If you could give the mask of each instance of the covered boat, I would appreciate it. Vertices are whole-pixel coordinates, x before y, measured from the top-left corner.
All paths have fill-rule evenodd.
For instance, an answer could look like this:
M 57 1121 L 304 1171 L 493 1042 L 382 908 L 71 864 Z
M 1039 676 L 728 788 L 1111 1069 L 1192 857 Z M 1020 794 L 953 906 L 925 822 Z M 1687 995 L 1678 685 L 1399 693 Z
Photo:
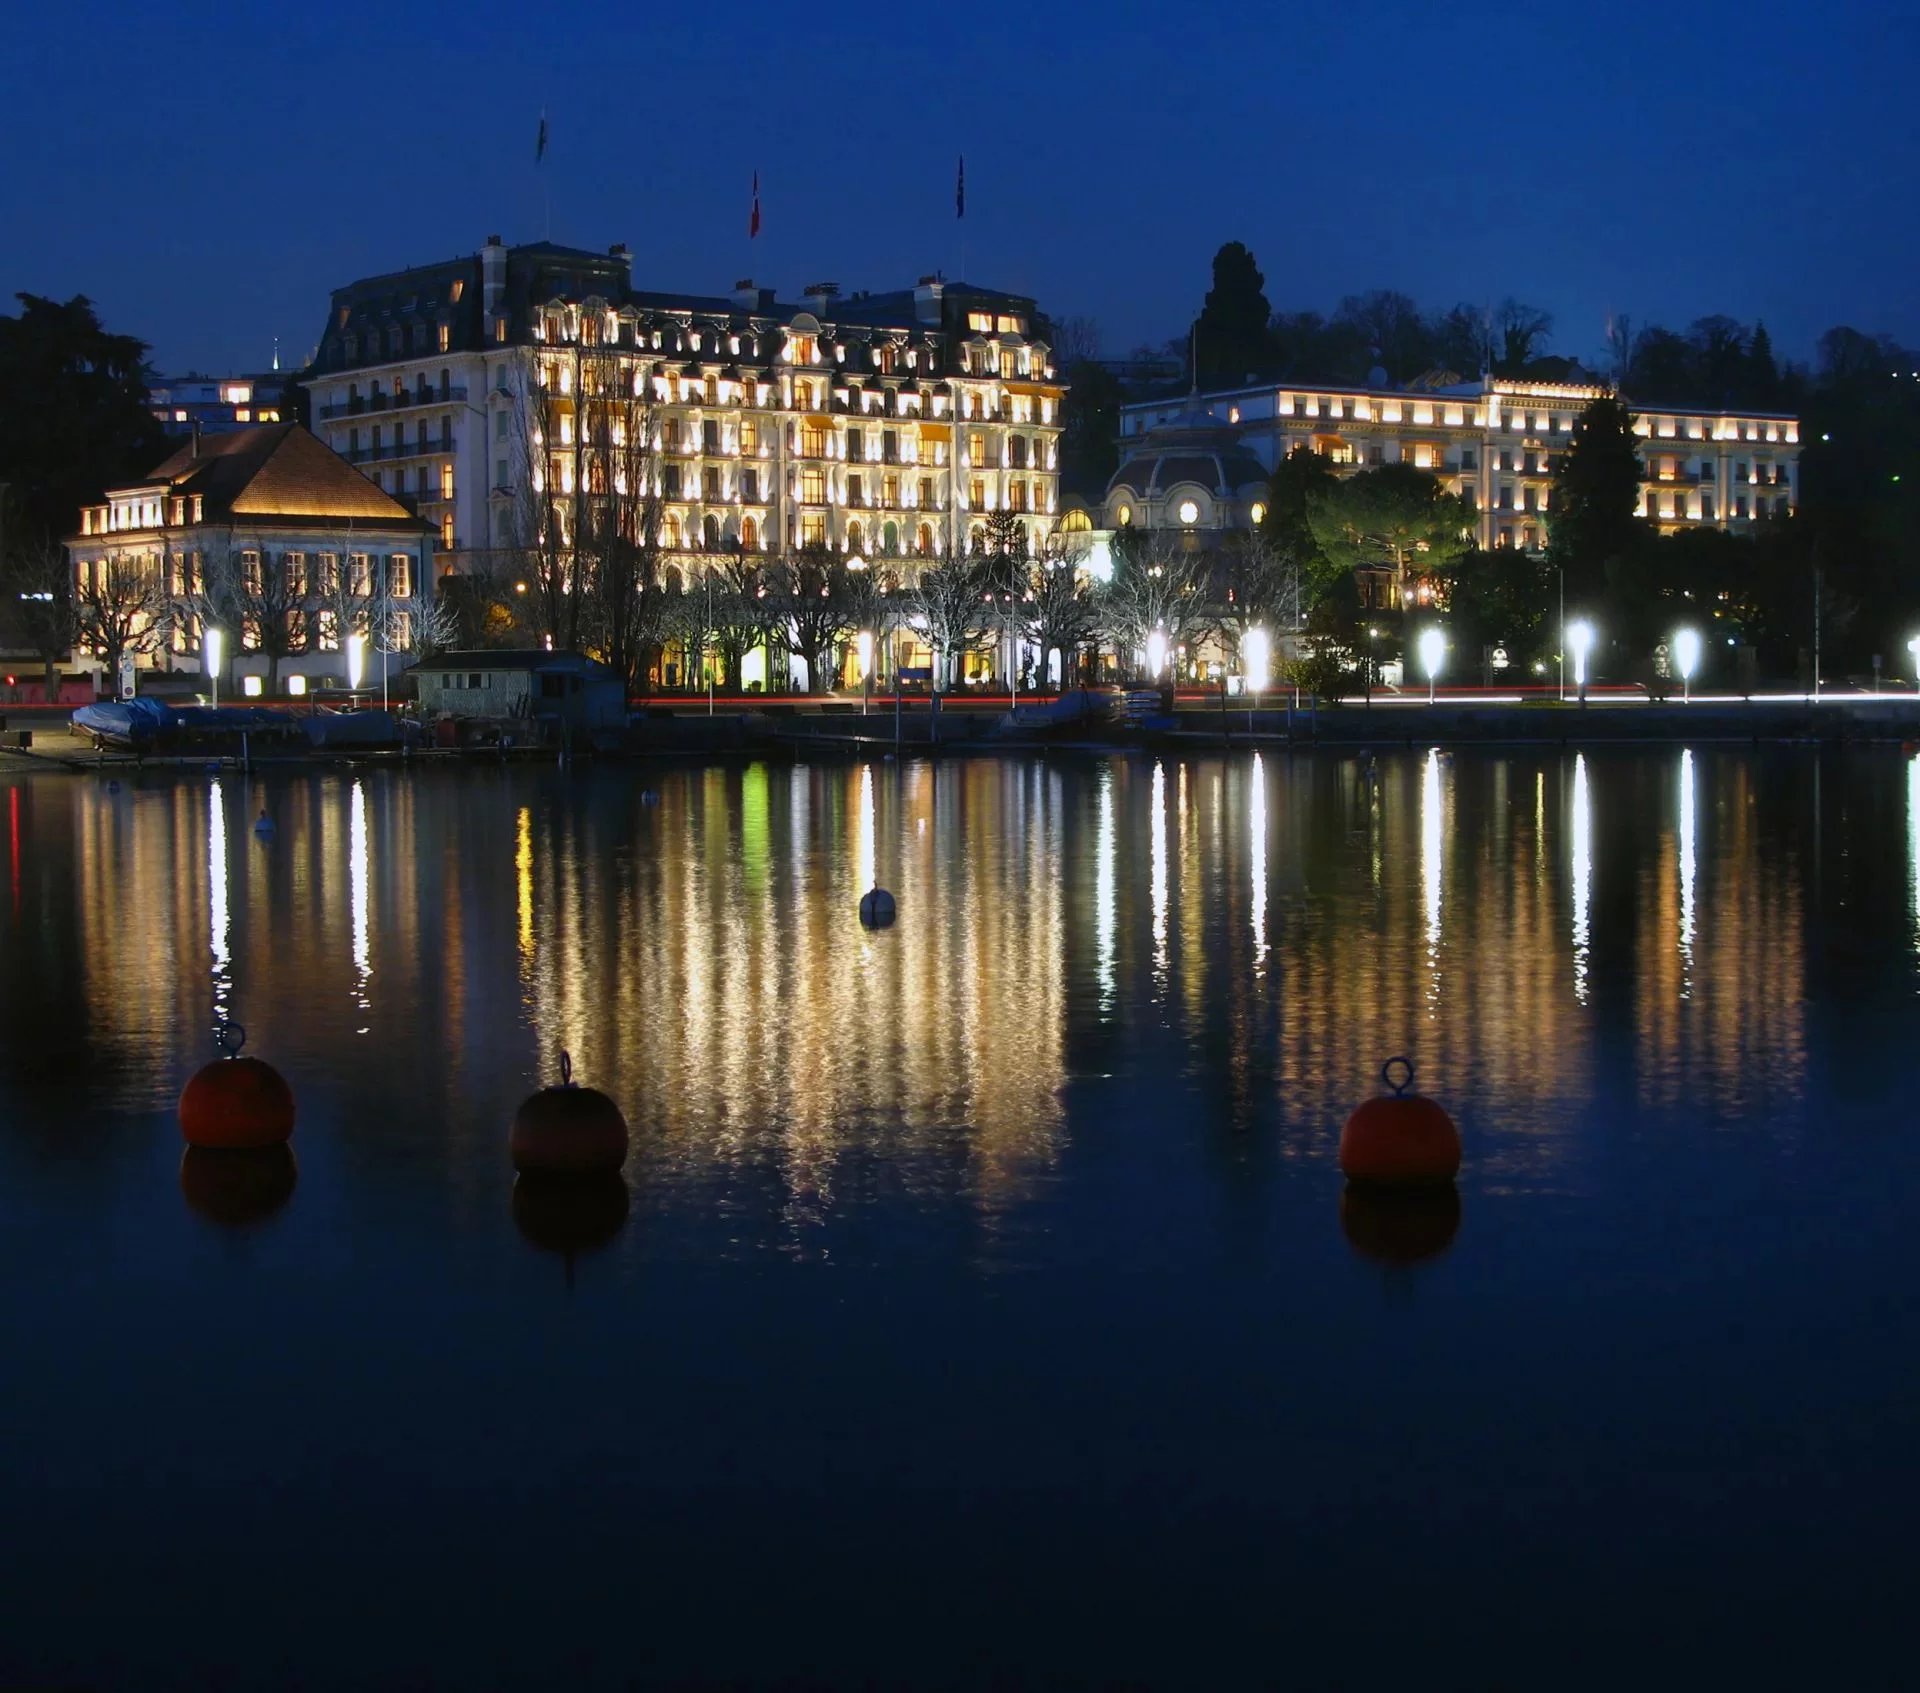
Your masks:
M 99 701 L 72 712 L 71 721 L 75 728 L 92 737 L 96 745 L 144 749 L 174 733 L 176 715 L 173 709 L 158 699 L 138 697 L 129 701 Z

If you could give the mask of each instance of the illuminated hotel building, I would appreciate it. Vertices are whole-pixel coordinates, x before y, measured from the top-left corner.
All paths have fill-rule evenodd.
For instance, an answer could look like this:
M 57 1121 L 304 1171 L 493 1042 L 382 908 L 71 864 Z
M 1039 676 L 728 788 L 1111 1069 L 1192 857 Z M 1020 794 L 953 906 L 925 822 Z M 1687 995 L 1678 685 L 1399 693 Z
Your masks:
M 1206 475 L 1207 468 L 1257 464 L 1268 472 L 1296 448 L 1315 449 L 1346 470 L 1403 462 L 1431 472 L 1476 508 L 1478 546 L 1540 550 L 1546 543 L 1553 470 L 1583 409 L 1607 391 L 1601 387 L 1530 383 L 1497 379 L 1425 389 L 1381 389 L 1324 385 L 1265 385 L 1130 404 L 1121 409 L 1120 469 L 1109 484 L 1095 527 L 1177 528 L 1199 532 L 1246 527 L 1263 492 L 1249 473 Z M 1639 512 L 1666 533 L 1697 527 L 1732 529 L 1792 512 L 1798 504 L 1799 421 L 1790 415 L 1634 405 L 1628 398 L 1641 442 L 1643 477 Z
M 446 569 L 466 570 L 526 543 L 528 500 L 568 525 L 575 496 L 632 495 L 638 476 L 651 478 L 664 556 L 764 555 L 817 543 L 850 556 L 909 558 L 965 549 L 994 510 L 1018 512 L 1036 552 L 1055 522 L 1062 385 L 1055 377 L 1046 324 L 1031 299 L 933 277 L 891 294 L 842 293 L 830 283 L 804 290 L 804 303 L 785 303 L 745 280 L 726 296 L 677 295 L 635 288 L 625 245 L 601 254 L 543 242 L 510 248 L 492 236 L 477 254 L 355 282 L 336 291 L 308 377 L 314 428 L 337 452 L 434 526 Z M 646 469 L 635 468 L 628 422 L 644 412 Z

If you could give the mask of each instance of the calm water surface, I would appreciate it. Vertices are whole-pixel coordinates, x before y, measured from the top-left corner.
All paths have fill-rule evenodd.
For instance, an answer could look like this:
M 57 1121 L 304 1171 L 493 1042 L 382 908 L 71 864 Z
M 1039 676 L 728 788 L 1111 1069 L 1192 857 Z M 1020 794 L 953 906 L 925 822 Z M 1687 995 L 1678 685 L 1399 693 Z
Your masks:
M 0 1686 L 837 1684 L 1509 1685 L 1880 1682 L 1902 1661 L 1917 1508 L 1914 1205 L 1920 1186 L 1918 768 L 1903 757 L 1693 748 L 1627 752 L 1080 760 L 147 779 L 33 776 L 0 789 L 0 1361 Z M 223 1013 L 298 1089 L 298 1184 L 284 1197 L 184 1180 L 173 1103 Z M 1468 1150 L 1457 1215 L 1342 1211 L 1335 1136 L 1383 1058 L 1404 1050 L 1460 1121 Z M 634 1123 L 625 1222 L 516 1211 L 506 1126 L 563 1047 Z M 899 895 L 898 928 L 869 937 L 854 910 L 875 875 Z

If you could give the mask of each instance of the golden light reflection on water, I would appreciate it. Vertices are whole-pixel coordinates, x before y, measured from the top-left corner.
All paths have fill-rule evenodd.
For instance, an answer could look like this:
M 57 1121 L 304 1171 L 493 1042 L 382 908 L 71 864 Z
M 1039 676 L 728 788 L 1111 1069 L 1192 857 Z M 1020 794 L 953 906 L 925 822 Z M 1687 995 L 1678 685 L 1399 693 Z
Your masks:
M 1308 1156 L 1388 1054 L 1412 1047 L 1425 1084 L 1494 1102 L 1509 1128 L 1538 1124 L 1537 1165 L 1551 1164 L 1554 1112 L 1590 1094 L 1609 1018 L 1625 1023 L 1642 1098 L 1739 1100 L 1803 1084 L 1804 865 L 1775 844 L 1795 817 L 1785 785 L 1737 754 L 1645 757 L 1248 757 L 717 767 L 662 776 L 656 805 L 614 772 L 575 782 L 523 771 L 448 781 L 394 774 L 305 779 L 274 791 L 275 840 L 240 829 L 256 789 L 240 779 L 157 785 L 110 799 L 91 783 L 41 784 L 24 818 L 28 856 L 57 841 L 72 865 L 71 936 L 90 1035 L 164 1099 L 204 1048 L 207 1013 L 229 1003 L 260 1049 L 319 1065 L 418 1075 L 419 1114 L 490 1124 L 568 1049 L 582 1078 L 616 1090 L 636 1124 L 650 1179 L 730 1190 L 752 1172 L 774 1171 L 794 1230 L 873 1193 L 961 1187 L 992 1207 L 1032 1194 L 1068 1147 L 1072 1089 L 1113 1075 L 1131 1089 L 1175 1076 L 1234 1124 L 1280 1121 L 1285 1147 Z M 1920 764 L 1905 770 L 1908 840 L 1892 847 L 1920 949 Z M 897 894 L 899 925 L 870 935 L 857 924 L 858 896 L 877 880 Z M 43 946 L 27 899 L 9 944 Z

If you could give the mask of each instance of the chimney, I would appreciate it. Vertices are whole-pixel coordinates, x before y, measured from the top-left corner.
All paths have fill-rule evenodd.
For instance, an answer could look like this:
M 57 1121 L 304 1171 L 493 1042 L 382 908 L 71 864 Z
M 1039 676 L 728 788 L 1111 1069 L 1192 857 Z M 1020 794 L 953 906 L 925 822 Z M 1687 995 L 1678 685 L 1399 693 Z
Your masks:
M 752 312 L 762 308 L 761 291 L 757 289 L 752 278 L 742 278 L 735 282 L 731 291 L 731 297 L 735 305 L 744 311 Z
M 914 291 L 916 317 L 921 323 L 939 324 L 942 316 L 943 284 L 938 274 L 921 276 Z
M 497 234 L 489 234 L 481 253 L 483 327 L 489 341 L 494 337 L 494 320 L 504 309 L 504 291 L 507 252 Z
M 817 316 L 830 313 L 832 304 L 839 294 L 839 285 L 834 282 L 818 282 L 806 286 L 802 292 Z

